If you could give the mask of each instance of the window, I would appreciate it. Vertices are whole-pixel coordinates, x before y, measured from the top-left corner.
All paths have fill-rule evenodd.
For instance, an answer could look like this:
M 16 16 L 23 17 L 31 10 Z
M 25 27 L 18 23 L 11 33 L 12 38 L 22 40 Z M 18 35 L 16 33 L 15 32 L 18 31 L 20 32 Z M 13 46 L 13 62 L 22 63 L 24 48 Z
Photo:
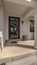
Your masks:
M 30 32 L 34 32 L 34 20 L 30 20 Z

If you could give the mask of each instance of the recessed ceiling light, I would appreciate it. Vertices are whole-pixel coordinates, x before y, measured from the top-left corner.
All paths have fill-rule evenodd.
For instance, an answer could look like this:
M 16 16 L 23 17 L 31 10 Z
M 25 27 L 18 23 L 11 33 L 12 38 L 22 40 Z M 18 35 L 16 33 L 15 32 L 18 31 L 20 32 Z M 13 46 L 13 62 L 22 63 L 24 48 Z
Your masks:
M 30 2 L 32 1 L 30 0 L 25 0 Z

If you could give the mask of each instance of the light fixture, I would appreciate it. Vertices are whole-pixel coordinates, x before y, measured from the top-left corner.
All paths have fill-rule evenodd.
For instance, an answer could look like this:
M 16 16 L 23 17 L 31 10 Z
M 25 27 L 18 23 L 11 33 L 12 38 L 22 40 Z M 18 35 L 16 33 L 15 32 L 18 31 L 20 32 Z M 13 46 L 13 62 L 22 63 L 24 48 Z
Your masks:
M 23 24 L 24 22 L 22 19 L 21 23 Z
M 25 0 L 30 2 L 32 1 L 30 0 Z

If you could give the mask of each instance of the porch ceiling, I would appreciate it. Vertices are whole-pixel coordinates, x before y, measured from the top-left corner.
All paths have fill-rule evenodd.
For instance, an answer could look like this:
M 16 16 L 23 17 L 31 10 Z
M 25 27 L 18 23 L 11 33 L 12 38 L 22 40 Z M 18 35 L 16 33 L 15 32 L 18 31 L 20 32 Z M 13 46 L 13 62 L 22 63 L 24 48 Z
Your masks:
M 4 3 L 6 10 L 9 15 L 18 16 L 22 16 L 22 14 L 29 8 L 27 7 L 26 6 L 14 3 L 8 2 L 5 1 Z
M 3 0 L 5 1 L 14 3 L 23 5 L 31 7 L 35 7 L 36 3 L 37 5 L 37 0 L 30 0 L 32 1 L 26 0 Z

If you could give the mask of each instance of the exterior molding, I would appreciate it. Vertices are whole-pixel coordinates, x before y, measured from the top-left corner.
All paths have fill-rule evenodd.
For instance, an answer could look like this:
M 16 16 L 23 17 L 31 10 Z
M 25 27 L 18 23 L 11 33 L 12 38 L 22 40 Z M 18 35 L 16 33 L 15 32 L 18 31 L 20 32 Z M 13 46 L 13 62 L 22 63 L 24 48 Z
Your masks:
M 30 12 L 34 9 L 31 7 L 30 7 L 23 13 L 22 17 L 25 18 L 29 12 Z

